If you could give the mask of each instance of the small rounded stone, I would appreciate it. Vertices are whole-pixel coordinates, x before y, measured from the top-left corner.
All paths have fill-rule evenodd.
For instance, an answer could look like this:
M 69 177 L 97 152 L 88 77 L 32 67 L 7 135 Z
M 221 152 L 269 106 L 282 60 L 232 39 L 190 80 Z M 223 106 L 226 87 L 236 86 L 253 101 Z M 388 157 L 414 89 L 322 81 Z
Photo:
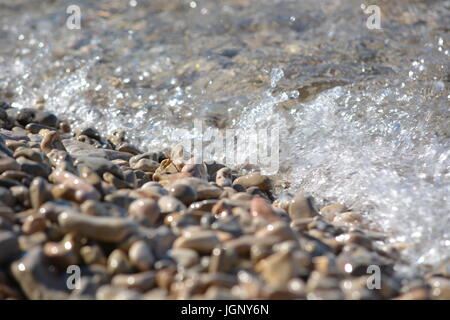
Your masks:
M 171 196 L 175 197 L 187 206 L 188 206 L 195 201 L 196 201 L 197 197 L 197 193 L 195 189 L 188 185 L 184 184 L 177 184 L 172 187 L 171 187 L 169 191 Z

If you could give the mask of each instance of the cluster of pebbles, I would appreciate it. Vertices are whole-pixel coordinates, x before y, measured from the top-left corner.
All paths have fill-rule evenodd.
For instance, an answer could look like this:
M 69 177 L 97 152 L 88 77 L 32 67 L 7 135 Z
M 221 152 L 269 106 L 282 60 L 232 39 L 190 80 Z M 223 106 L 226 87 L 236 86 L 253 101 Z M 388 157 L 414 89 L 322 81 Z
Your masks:
M 239 176 L 229 168 L 213 161 L 200 162 L 188 157 L 179 145 L 167 152 L 142 152 L 125 141 L 124 132 L 117 131 L 105 139 L 93 128 L 72 130 L 67 122 L 59 120 L 55 115 L 37 108 L 17 109 L 2 101 L 0 110 L 0 298 L 9 299 L 389 299 L 450 299 L 450 271 L 448 265 L 430 276 L 406 278 L 396 273 L 394 266 L 400 259 L 399 251 L 383 244 L 383 235 L 367 228 L 361 215 L 340 204 L 330 204 L 318 210 L 311 196 L 298 194 L 289 199 L 275 199 L 272 179 L 257 172 Z M 377 266 L 381 272 L 379 289 L 373 287 L 377 282 L 368 270 L 368 266 Z

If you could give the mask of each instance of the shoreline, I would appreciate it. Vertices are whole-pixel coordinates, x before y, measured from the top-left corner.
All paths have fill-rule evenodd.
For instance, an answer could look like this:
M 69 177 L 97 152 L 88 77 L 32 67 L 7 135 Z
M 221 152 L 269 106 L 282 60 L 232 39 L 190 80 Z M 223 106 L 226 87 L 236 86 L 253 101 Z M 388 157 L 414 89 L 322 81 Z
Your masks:
M 450 299 L 449 264 L 431 274 L 405 277 L 393 268 L 401 259 L 401 252 L 380 245 L 385 235 L 368 230 L 361 215 L 338 203 L 317 209 L 311 196 L 299 193 L 287 201 L 278 201 L 272 192 L 273 180 L 257 172 L 242 175 L 216 162 L 198 163 L 193 159 L 187 161 L 182 146 L 174 146 L 169 154 L 162 152 L 143 152 L 126 141 L 126 133 L 117 131 L 108 137 L 102 137 L 95 128 L 71 130 L 69 123 L 44 110 L 13 108 L 4 101 L 0 105 L 0 180 L 2 204 L 0 210 L 0 298 L 27 299 Z

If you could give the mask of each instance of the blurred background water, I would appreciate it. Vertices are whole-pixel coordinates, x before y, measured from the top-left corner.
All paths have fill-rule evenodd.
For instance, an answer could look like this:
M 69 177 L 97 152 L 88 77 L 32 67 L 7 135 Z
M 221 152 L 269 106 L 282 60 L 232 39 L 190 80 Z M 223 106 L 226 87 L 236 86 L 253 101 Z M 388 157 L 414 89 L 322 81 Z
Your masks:
M 404 256 L 414 265 L 434 264 L 450 256 L 450 1 L 429 0 L 375 1 L 369 3 L 351 0 L 236 0 L 218 1 L 156 0 L 106 1 L 0 0 L 0 98 L 18 107 L 33 107 L 37 101 L 45 101 L 45 107 L 81 126 L 94 126 L 106 134 L 117 128 L 126 130 L 128 138 L 144 150 L 154 150 L 174 145 L 177 128 L 192 128 L 194 119 L 203 119 L 208 126 L 218 128 L 281 128 L 280 147 L 280 169 L 275 178 L 278 182 L 277 192 L 280 196 L 302 190 L 316 196 L 319 202 L 340 201 L 353 209 L 363 211 L 377 228 L 389 234 L 391 241 L 409 244 Z M 379 5 L 381 12 L 381 30 L 370 30 L 366 25 L 367 15 L 361 9 L 362 3 Z M 68 5 L 78 5 L 81 11 L 81 30 L 71 30 L 66 26 Z

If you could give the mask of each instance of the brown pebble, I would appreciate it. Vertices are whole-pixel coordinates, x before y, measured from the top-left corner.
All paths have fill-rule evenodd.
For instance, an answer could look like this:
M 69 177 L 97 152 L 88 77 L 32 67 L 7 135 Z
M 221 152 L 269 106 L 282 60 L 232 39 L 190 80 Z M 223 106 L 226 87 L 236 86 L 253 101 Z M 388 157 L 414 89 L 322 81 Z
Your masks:
M 179 183 L 173 186 L 169 189 L 170 195 L 176 198 L 182 202 L 187 206 L 188 206 L 192 203 L 197 200 L 197 194 L 196 190 L 192 187 L 188 185 Z
M 258 172 L 256 172 L 251 174 L 239 177 L 233 181 L 233 184 L 238 184 L 243 186 L 246 188 L 253 187 L 257 187 L 262 190 L 265 191 L 269 191 L 272 186 L 271 179 L 266 176 L 262 175 Z
M 156 201 L 152 199 L 146 198 L 141 199 L 137 199 L 131 203 L 128 209 L 130 218 L 133 220 L 138 222 L 143 225 L 148 226 L 152 226 L 156 224 L 160 217 L 160 209 Z
M 297 194 L 291 201 L 289 208 L 289 215 L 291 218 L 293 220 L 302 218 L 313 217 L 317 215 L 317 212 L 314 206 L 313 198 L 310 196 L 306 196 L 303 194 Z
M 69 231 L 76 232 L 80 235 L 106 242 L 117 242 L 123 240 L 128 235 L 137 229 L 137 225 L 133 222 L 122 218 L 108 217 L 99 217 L 89 216 L 81 214 L 69 212 L 62 212 L 58 217 L 58 221 L 61 226 Z
M 255 266 L 255 271 L 260 272 L 265 281 L 271 285 L 277 287 L 283 287 L 287 285 L 289 281 L 295 276 L 295 267 L 291 258 L 291 254 L 288 252 L 278 252 L 261 261 Z
M 114 249 L 111 253 L 108 258 L 107 263 L 107 268 L 110 273 L 114 274 L 129 273 L 132 271 L 132 267 L 126 255 L 123 251 L 119 249 Z
M 190 231 L 184 232 L 183 235 L 176 240 L 173 245 L 174 248 L 186 248 L 194 250 L 200 253 L 204 253 L 209 254 L 216 246 L 220 244 L 219 240 L 215 233 L 211 231 L 204 231 L 196 231 L 198 232 Z
M 30 198 L 31 204 L 33 208 L 37 208 L 39 207 L 44 203 L 48 201 L 52 200 L 51 187 L 51 186 L 44 178 L 40 177 L 35 177 L 37 178 L 34 178 L 30 185 L 30 189 L 29 190 L 30 194 Z
M 171 196 L 162 196 L 158 201 L 158 206 L 159 206 L 162 213 L 168 213 L 181 211 L 185 209 L 186 209 L 186 207 L 182 202 L 175 198 Z
M 141 240 L 134 242 L 131 246 L 129 250 L 129 260 L 131 264 L 141 271 L 147 271 L 151 269 L 155 260 L 155 258 L 150 248 L 145 241 Z
M 44 254 L 49 261 L 53 264 L 57 266 L 62 270 L 66 271 L 66 268 L 71 265 L 75 265 L 79 263 L 78 257 L 74 249 L 74 243 L 70 241 L 64 241 L 59 243 L 53 242 L 48 242 L 44 244 L 43 250 Z
M 42 231 L 46 229 L 47 225 L 46 219 L 42 217 L 29 216 L 25 221 L 22 227 L 22 231 L 27 234 L 32 234 L 36 232 Z
M 96 245 L 86 245 L 88 246 L 83 246 L 80 250 L 80 254 L 84 262 L 89 265 L 93 265 L 97 264 L 102 265 L 106 265 L 107 261 L 106 257 L 100 247 Z
M 146 271 L 148 272 L 143 272 L 132 274 L 125 275 L 121 274 L 116 275 L 112 278 L 111 283 L 114 286 L 137 290 L 141 292 L 147 291 L 151 289 L 155 286 L 156 282 L 155 280 L 156 276 L 155 277 L 155 272 L 151 271 Z
M 320 214 L 328 220 L 330 221 L 334 221 L 333 220 L 336 215 L 337 214 L 348 211 L 346 207 L 344 205 L 336 203 L 337 204 L 332 204 L 324 207 L 320 210 Z
M 361 224 L 363 220 L 363 218 L 361 214 L 357 212 L 350 211 L 338 214 L 334 217 L 333 222 L 334 223 L 338 225 L 349 226 L 357 226 Z
M 250 209 L 251 215 L 256 218 L 260 217 L 272 222 L 280 219 L 278 215 L 276 214 L 275 213 L 271 206 L 267 201 L 260 197 L 256 197 L 251 200 Z
M 2 173 L 8 170 L 20 170 L 20 164 L 12 158 L 8 157 L 3 157 L 5 158 L 0 158 L 0 173 Z

